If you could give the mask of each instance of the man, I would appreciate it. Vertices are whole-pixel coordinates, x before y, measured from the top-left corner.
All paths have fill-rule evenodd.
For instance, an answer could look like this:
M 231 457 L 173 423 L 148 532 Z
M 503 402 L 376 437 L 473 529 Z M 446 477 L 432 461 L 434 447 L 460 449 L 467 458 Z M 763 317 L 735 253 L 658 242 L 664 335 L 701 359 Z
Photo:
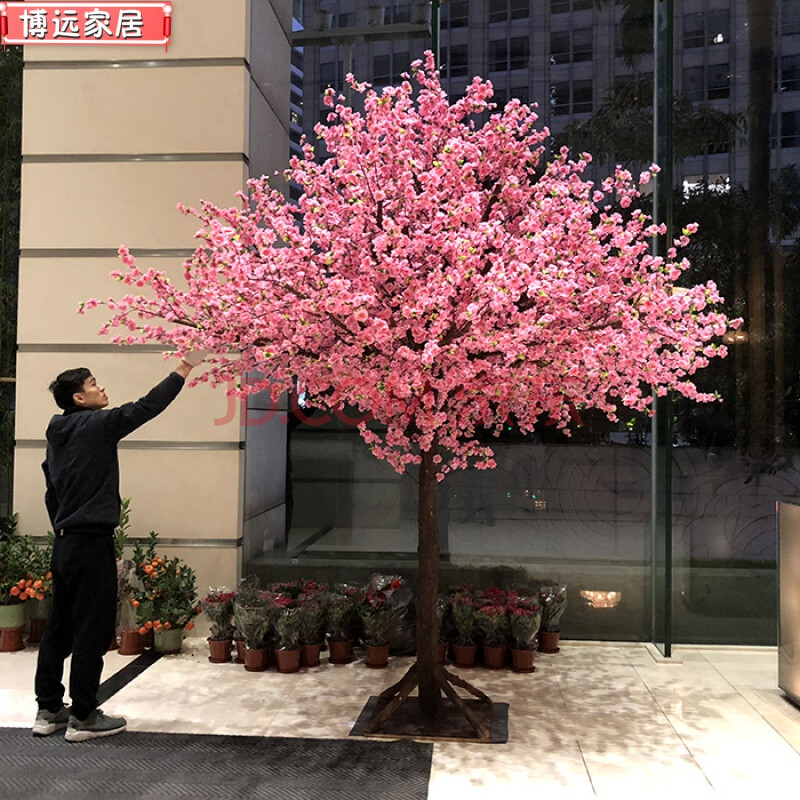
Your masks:
M 52 563 L 53 583 L 53 604 L 39 648 L 35 686 L 39 710 L 32 731 L 35 736 L 46 736 L 66 728 L 65 740 L 76 742 L 121 733 L 126 727 L 126 719 L 106 716 L 98 707 L 97 697 L 104 656 L 116 625 L 117 575 L 113 536 L 120 514 L 118 442 L 163 411 L 179 393 L 193 367 L 201 362 L 206 352 L 191 352 L 171 374 L 140 399 L 109 410 L 107 393 L 87 368 L 63 371 L 49 387 L 63 414 L 52 417 L 47 430 L 47 455 L 43 466 L 46 484 L 45 502 L 55 535 Z M 71 709 L 64 705 L 63 673 L 65 658 L 72 653 L 70 680 Z

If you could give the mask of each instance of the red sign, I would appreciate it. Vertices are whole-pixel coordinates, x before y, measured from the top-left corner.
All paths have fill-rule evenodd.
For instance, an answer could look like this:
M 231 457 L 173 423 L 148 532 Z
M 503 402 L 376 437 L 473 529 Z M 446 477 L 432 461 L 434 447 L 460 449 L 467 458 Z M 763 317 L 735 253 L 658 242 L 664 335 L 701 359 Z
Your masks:
M 4 47 L 8 45 L 52 44 L 163 45 L 167 48 L 170 40 L 172 7 L 169 3 L 157 2 L 108 3 L 66 2 L 5 2 L 0 0 L 0 42 Z

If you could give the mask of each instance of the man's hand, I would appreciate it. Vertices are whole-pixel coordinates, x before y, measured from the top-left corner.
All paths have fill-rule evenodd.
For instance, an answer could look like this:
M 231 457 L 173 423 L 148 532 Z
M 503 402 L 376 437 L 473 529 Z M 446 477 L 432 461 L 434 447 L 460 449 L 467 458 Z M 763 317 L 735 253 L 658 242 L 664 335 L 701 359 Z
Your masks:
M 182 360 L 192 367 L 196 367 L 210 354 L 211 350 L 191 350 L 182 357 Z

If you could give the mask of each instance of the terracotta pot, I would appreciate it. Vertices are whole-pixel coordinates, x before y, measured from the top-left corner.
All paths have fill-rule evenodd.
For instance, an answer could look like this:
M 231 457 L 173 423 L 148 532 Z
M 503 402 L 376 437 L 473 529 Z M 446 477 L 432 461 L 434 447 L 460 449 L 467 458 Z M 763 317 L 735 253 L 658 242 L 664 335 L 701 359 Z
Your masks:
M 531 649 L 525 650 L 511 649 L 512 658 L 512 671 L 519 673 L 531 673 L 535 671 L 534 662 L 535 654 L 535 650 Z
M 320 666 L 320 655 L 322 647 L 322 644 L 304 644 L 301 649 L 301 666 L 312 668 Z
M 47 620 L 40 618 L 30 618 L 28 625 L 28 632 L 27 641 L 32 644 L 41 642 L 41 639 L 45 629 Z
M 16 628 L 4 628 L 0 629 L 0 652 L 15 652 L 24 649 L 23 634 L 23 626 Z
M 331 664 L 347 664 L 352 662 L 352 640 L 340 641 L 329 640 L 330 655 L 329 660 Z
M 210 637 L 207 640 L 209 647 L 209 655 L 208 660 L 212 663 L 226 663 L 231 662 L 232 639 L 214 639 Z
M 476 666 L 477 654 L 478 649 L 477 645 L 463 645 L 453 644 L 455 666 L 468 668 Z
M 246 671 L 253 672 L 260 672 L 266 670 L 267 654 L 267 648 L 250 648 L 245 646 L 243 655 L 244 667 Z
M 298 672 L 300 668 L 300 647 L 292 649 L 285 649 L 275 648 L 274 653 L 276 662 L 277 672 L 286 674 Z
M 181 651 L 184 632 L 184 628 L 171 628 L 167 630 L 156 631 L 154 635 L 154 648 L 157 653 L 166 654 L 175 654 Z
M 547 654 L 554 654 L 560 651 L 559 643 L 560 637 L 560 631 L 544 631 L 540 630 L 538 634 L 538 648 L 539 652 Z
M 115 632 L 112 637 L 107 649 L 107 652 L 111 651 L 118 650 L 119 644 L 116 632 Z
M 447 657 L 448 643 L 446 642 L 438 642 L 437 663 L 442 664 L 446 664 Z
M 366 654 L 366 667 L 373 669 L 383 669 L 388 666 L 389 650 L 390 644 L 380 645 L 365 644 Z
M 120 655 L 138 655 L 143 652 L 142 637 L 137 629 L 127 629 L 122 632 L 120 641 L 119 652 Z
M 236 647 L 236 656 L 235 663 L 240 664 L 245 664 L 245 653 L 246 647 L 244 641 L 240 639 L 235 639 L 234 643 Z
M 484 666 L 489 669 L 494 670 L 499 670 L 505 668 L 506 654 L 506 648 L 503 646 L 497 647 L 484 645 L 482 649 Z

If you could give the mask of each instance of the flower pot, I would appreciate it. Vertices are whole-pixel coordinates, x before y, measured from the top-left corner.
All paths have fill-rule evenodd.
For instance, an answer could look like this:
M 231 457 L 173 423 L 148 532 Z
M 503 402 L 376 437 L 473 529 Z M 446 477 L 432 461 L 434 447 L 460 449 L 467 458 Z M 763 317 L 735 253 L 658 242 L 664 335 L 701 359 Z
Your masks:
M 478 649 L 477 645 L 463 645 L 453 644 L 454 660 L 455 666 L 468 668 L 475 666 L 476 662 Z
M 28 618 L 28 634 L 27 639 L 29 643 L 40 643 L 45 628 L 49 611 L 52 604 L 51 597 L 48 596 L 41 600 L 35 599 L 28 599 L 24 604 L 27 620 Z
M 320 655 L 322 647 L 322 644 L 304 644 L 301 648 L 301 666 L 308 667 L 316 667 L 320 666 Z
M 437 663 L 442 664 L 446 664 L 448 646 L 448 642 L 438 642 L 437 659 Z
M 226 663 L 231 662 L 232 639 L 214 639 L 210 637 L 207 640 L 209 647 L 209 653 L 208 660 L 212 663 Z
M 531 649 L 524 650 L 512 649 L 511 651 L 512 657 L 512 671 L 519 673 L 531 673 L 535 671 L 534 662 L 535 654 L 535 650 Z
M 178 627 L 167 630 L 155 631 L 154 638 L 154 648 L 157 653 L 166 654 L 173 654 L 181 652 L 184 630 L 183 628 Z
M 506 650 L 505 646 L 490 646 L 484 645 L 482 649 L 484 666 L 489 669 L 498 670 L 505 668 Z
M 154 647 L 154 632 L 152 628 L 146 630 L 145 634 L 141 634 L 141 639 L 143 648 L 148 649 Z
M 544 631 L 540 630 L 538 634 L 538 646 L 539 652 L 547 654 L 554 654 L 560 651 L 559 643 L 560 637 L 560 631 Z
M 329 660 L 331 664 L 347 664 L 352 662 L 352 640 L 340 641 L 329 640 L 330 655 Z
M 140 655 L 143 651 L 142 637 L 137 629 L 124 629 L 120 638 L 119 655 Z
M 25 622 L 25 602 L 5 605 L 0 605 L 0 652 L 14 652 L 24 649 L 24 645 L 22 635 Z
M 389 650 L 390 644 L 380 645 L 367 644 L 365 646 L 367 656 L 366 659 L 366 667 L 373 669 L 383 669 L 388 666 Z
M 234 639 L 234 643 L 236 647 L 236 658 L 235 663 L 240 664 L 245 664 L 245 653 L 246 647 L 244 641 L 240 639 Z
M 115 631 L 107 648 L 107 652 L 110 651 L 118 650 L 119 644 L 117 637 L 116 631 Z
M 251 648 L 244 646 L 243 662 L 245 670 L 251 672 L 260 672 L 266 670 L 267 654 L 267 648 Z
M 275 648 L 274 653 L 278 673 L 294 673 L 299 671 L 300 667 L 300 647 L 292 649 L 285 649 Z

